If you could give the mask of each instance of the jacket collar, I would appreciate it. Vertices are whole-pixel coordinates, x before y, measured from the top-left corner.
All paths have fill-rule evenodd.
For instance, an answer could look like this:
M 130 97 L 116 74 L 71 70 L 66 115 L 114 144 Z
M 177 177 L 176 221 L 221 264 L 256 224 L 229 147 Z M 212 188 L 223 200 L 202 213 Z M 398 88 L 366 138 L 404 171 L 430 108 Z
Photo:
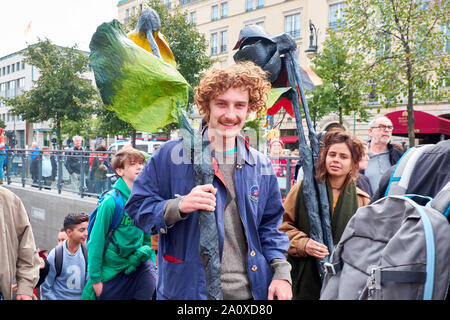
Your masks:
M 242 164 L 246 163 L 252 166 L 256 165 L 255 157 L 256 159 L 255 150 L 251 149 L 248 143 L 243 136 L 239 134 L 236 138 L 237 155 L 236 162 L 238 164 Z M 207 131 L 209 126 L 205 125 L 202 129 L 203 140 L 208 139 Z M 214 156 L 214 151 L 212 151 L 212 156 Z
M 116 182 L 113 187 L 115 189 L 116 189 L 121 192 L 124 198 L 125 198 L 124 200 L 129 198 L 131 191 L 127 185 L 126 184 L 124 180 L 120 177 Z

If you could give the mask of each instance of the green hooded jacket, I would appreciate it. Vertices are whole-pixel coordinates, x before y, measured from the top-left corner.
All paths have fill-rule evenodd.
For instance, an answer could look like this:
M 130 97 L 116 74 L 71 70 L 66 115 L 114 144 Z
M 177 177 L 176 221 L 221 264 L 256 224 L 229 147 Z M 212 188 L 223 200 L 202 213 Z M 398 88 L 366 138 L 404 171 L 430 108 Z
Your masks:
M 92 284 L 111 280 L 119 273 L 123 271 L 127 274 L 132 273 L 141 263 L 150 259 L 155 263 L 156 257 L 155 253 L 151 248 L 151 235 L 134 226 L 133 222 L 125 211 L 124 216 L 118 227 L 114 232 L 104 255 L 104 249 L 109 226 L 111 225 L 115 207 L 115 201 L 113 197 L 107 196 L 100 204 L 98 208 L 96 220 L 91 232 L 90 239 L 87 245 L 88 253 L 88 271 L 89 279 L 83 291 L 82 298 L 88 300 L 95 299 L 95 293 L 93 289 Z M 121 194 L 125 205 L 130 195 L 131 191 L 121 177 L 114 185 L 113 188 L 118 190 Z

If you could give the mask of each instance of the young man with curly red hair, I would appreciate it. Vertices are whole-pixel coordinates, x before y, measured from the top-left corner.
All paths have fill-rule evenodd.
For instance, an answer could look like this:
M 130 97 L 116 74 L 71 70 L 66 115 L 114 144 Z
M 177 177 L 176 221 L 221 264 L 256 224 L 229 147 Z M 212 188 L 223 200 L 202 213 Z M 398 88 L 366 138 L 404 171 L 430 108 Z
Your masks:
M 198 210 L 215 211 L 219 237 L 219 251 L 221 258 L 221 287 L 224 299 L 292 299 L 290 265 L 284 256 L 288 247 L 288 237 L 279 231 L 283 210 L 277 179 L 269 158 L 248 146 L 240 133 L 250 112 L 260 113 L 265 107 L 270 85 L 263 70 L 252 63 L 247 62 L 223 67 L 212 67 L 204 75 L 195 91 L 195 101 L 204 119 L 205 125 L 202 132 L 209 140 L 214 159 L 217 164 L 213 184 L 195 186 L 193 163 L 179 160 L 187 158 L 183 153 L 182 140 L 169 141 L 163 145 L 146 164 L 141 174 L 135 181 L 126 210 L 137 226 L 150 233 L 159 233 L 157 299 L 206 299 L 206 278 L 199 251 L 199 231 Z

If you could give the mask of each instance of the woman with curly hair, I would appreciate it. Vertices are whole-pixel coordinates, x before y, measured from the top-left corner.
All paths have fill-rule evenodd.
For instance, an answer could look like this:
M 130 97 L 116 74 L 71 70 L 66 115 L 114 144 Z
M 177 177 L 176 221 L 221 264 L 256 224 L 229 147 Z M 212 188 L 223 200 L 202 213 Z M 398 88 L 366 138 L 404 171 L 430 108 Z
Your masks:
M 258 113 L 264 110 L 271 85 L 262 69 L 249 62 L 222 67 L 212 67 L 204 75 L 195 91 L 194 99 L 204 119 L 203 137 L 209 140 L 213 156 L 212 160 L 215 173 L 213 184 L 195 186 L 193 165 L 190 161 L 181 163 L 179 159 L 184 151 L 181 140 L 167 141 L 153 156 L 135 181 L 131 195 L 125 209 L 133 220 L 135 225 L 148 232 L 159 232 L 157 299 L 207 299 L 206 278 L 199 250 L 199 210 L 215 211 L 221 260 L 220 286 L 224 299 L 288 299 L 292 298 L 290 271 L 290 266 L 285 256 L 288 245 L 288 237 L 278 229 L 284 211 L 279 188 L 275 188 L 277 179 L 269 159 L 264 155 L 248 146 L 240 132 L 250 111 Z
M 319 159 L 316 166 L 317 172 L 316 179 L 326 183 L 330 208 L 330 212 L 333 242 L 338 243 L 347 223 L 359 207 L 366 205 L 371 201 L 369 195 L 357 188 L 355 182 L 359 172 L 359 163 L 364 152 L 364 145 L 362 141 L 345 131 L 339 129 L 328 132 L 324 137 Z M 330 254 L 328 248 L 323 244 L 309 238 L 309 220 L 303 197 L 302 181 L 299 181 L 289 192 L 284 203 L 285 209 L 283 220 L 280 230 L 288 235 L 290 242 L 288 252 L 288 260 L 292 266 L 291 276 L 293 281 L 293 291 L 294 299 L 318 299 L 320 295 L 321 281 L 317 269 L 316 258 L 323 258 Z

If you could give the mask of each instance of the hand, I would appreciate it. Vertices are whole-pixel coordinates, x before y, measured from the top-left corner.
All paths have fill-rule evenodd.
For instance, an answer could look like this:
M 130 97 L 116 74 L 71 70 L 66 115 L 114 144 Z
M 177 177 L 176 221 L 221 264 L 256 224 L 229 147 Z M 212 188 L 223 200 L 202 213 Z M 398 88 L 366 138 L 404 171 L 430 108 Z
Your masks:
M 321 259 L 329 255 L 329 253 L 328 248 L 324 245 L 310 238 L 307 242 L 305 248 L 306 253 L 311 256 Z
M 203 185 L 197 186 L 192 189 L 190 193 L 182 198 L 180 207 L 182 213 L 191 213 L 197 210 L 215 211 L 216 201 L 215 195 L 218 190 L 210 184 L 206 184 L 208 185 Z
M 289 281 L 280 279 L 273 279 L 271 283 L 268 290 L 268 300 L 274 300 L 274 297 L 277 297 L 278 300 L 291 300 L 292 298 L 292 287 Z
M 16 300 L 32 300 L 32 297 L 28 295 L 24 294 L 19 294 L 16 296 Z
M 98 282 L 98 283 L 93 284 L 93 288 L 97 297 L 99 297 L 101 295 L 103 287 L 103 283 L 102 282 Z

